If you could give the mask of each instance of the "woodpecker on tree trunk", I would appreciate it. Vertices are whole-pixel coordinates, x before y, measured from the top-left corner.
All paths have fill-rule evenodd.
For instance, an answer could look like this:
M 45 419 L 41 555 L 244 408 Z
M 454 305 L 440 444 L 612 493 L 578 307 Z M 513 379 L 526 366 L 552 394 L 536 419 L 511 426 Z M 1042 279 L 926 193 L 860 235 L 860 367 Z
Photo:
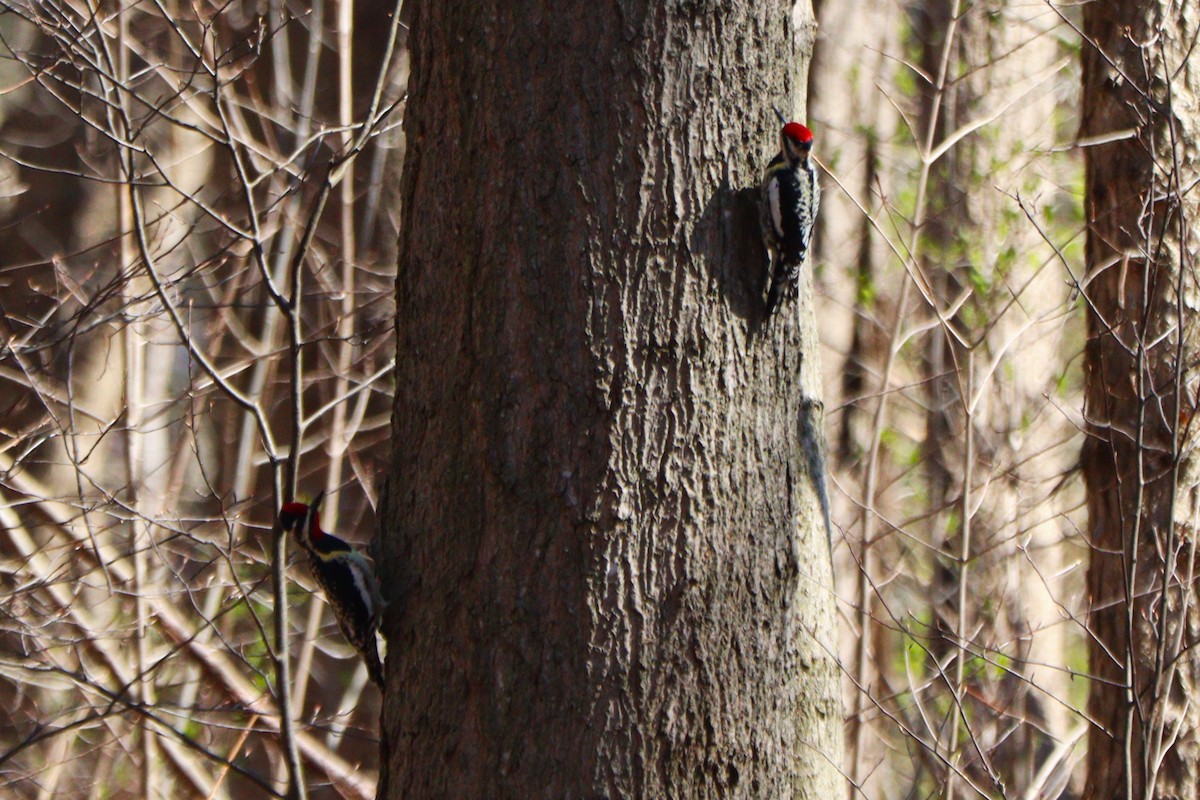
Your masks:
M 785 291 L 791 291 L 797 286 L 801 269 L 806 258 L 819 205 L 820 189 L 813 163 L 809 157 L 815 138 L 809 128 L 797 122 L 789 122 L 776 107 L 775 112 L 783 126 L 780 135 L 780 151 L 766 168 L 761 189 L 761 222 L 763 241 L 770 258 L 770 284 L 766 306 L 766 317 L 770 316 L 782 299 Z
M 284 504 L 281 509 L 279 523 L 283 531 L 293 533 L 307 554 L 312 575 L 321 587 L 345 637 L 364 658 L 370 679 L 382 689 L 384 681 L 383 669 L 378 653 L 375 634 L 379 626 L 383 603 L 372 562 L 341 539 L 322 530 L 319 520 L 319 507 L 323 497 L 323 491 L 308 505 L 294 502 Z

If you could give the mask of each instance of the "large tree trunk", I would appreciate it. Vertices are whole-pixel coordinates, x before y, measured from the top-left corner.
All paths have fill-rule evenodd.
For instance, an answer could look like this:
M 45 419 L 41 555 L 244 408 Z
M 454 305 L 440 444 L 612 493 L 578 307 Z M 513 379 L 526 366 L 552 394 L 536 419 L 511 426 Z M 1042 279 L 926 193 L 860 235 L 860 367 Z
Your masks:
M 829 560 L 821 493 L 819 370 L 807 271 L 801 302 L 761 325 L 762 256 L 750 191 L 777 145 L 770 100 L 801 94 L 814 32 L 808 2 L 727 4 L 638 2 L 525 8 L 492 1 L 420 4 L 414 15 L 397 319 L 399 349 L 394 427 L 395 458 L 381 562 L 390 600 L 384 797 L 839 797 L 842 729 Z
M 1094 723 L 1089 736 L 1087 794 L 1089 798 L 1196 797 L 1199 791 L 1200 704 L 1193 695 L 1200 675 L 1200 654 L 1195 645 L 1200 616 L 1191 587 L 1195 551 L 1197 466 L 1193 455 L 1196 379 L 1190 370 L 1198 355 L 1194 319 L 1197 295 L 1190 228 L 1196 218 L 1197 147 L 1200 119 L 1195 112 L 1199 73 L 1194 54 L 1197 18 L 1188 4 L 1126 0 L 1084 6 L 1083 136 L 1104 141 L 1086 149 L 1088 241 L 1087 245 L 1089 338 L 1086 351 L 1088 440 L 1083 454 L 1092 548 L 1089 574 L 1092 690 L 1088 709 Z

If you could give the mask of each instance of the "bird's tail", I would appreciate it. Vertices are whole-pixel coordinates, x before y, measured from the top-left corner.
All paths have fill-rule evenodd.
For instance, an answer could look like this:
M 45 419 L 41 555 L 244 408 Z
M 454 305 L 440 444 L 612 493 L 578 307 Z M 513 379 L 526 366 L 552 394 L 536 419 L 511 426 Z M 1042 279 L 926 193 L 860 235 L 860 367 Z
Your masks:
M 775 312 L 775 307 L 779 305 L 779 301 L 784 299 L 784 288 L 787 284 L 787 277 L 784 270 L 776 270 L 774 275 L 770 279 L 770 288 L 767 292 L 767 319 Z
M 777 277 L 771 282 L 766 303 L 765 312 L 766 317 L 770 317 L 774 311 L 782 297 L 784 282 Z
M 798 293 L 799 277 L 805 261 L 805 253 L 801 252 L 799 259 L 786 262 L 781 259 L 777 264 L 773 274 L 766 304 L 766 316 L 769 318 L 788 290 L 794 287 Z

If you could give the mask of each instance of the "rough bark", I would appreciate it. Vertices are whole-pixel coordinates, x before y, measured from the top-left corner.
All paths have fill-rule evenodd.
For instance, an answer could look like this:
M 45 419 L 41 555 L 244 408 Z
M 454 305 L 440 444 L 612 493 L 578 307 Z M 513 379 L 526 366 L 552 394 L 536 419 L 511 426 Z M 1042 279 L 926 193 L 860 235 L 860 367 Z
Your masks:
M 397 301 L 398 355 L 390 523 L 381 556 L 390 603 L 384 797 L 831 797 L 840 794 L 841 724 L 828 547 L 819 488 L 819 369 L 807 271 L 801 300 L 767 323 L 761 321 L 763 267 L 751 191 L 776 145 L 771 100 L 801 94 L 814 30 L 808 4 L 695 2 L 522 7 L 494 0 L 482 3 L 428 3 L 415 9 Z
M 1092 551 L 1089 572 L 1092 687 L 1088 707 L 1091 720 L 1087 764 L 1087 798 L 1195 797 L 1200 791 L 1200 706 L 1191 695 L 1200 676 L 1200 654 L 1194 646 L 1200 617 L 1192 592 L 1197 479 L 1192 421 L 1197 387 L 1191 368 L 1198 354 L 1193 312 L 1198 302 L 1190 228 L 1196 212 L 1197 149 L 1200 121 L 1195 112 L 1199 74 L 1193 52 L 1199 12 L 1193 5 L 1126 0 L 1084 6 L 1083 136 L 1108 140 L 1086 149 L 1088 244 L 1088 339 L 1086 355 L 1088 439 L 1082 457 L 1087 486 Z

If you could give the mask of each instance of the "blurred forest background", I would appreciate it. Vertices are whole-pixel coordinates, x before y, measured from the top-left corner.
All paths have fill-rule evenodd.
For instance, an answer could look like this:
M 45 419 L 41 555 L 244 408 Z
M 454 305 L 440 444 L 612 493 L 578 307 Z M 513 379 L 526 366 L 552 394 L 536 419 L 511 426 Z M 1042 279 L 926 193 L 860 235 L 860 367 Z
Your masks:
M 252 797 L 279 790 L 288 769 L 278 733 L 290 715 L 312 797 L 373 797 L 379 700 L 302 568 L 290 570 L 292 692 L 275 691 L 271 526 L 281 496 L 328 491 L 325 524 L 359 545 L 370 542 L 389 447 L 396 225 L 407 61 L 396 2 L 210 3 L 160 0 L 129 6 L 65 0 L 52 3 L 4 3 L 0 23 L 0 620 L 0 793 L 14 797 Z M 820 31 L 810 79 L 808 120 L 825 173 L 815 255 L 845 692 L 846 776 L 870 798 L 996 795 L 1029 798 L 1077 795 L 1088 724 L 1084 485 L 1079 472 L 1085 308 L 1073 284 L 1084 276 L 1083 163 L 1079 145 L 1080 25 L 1076 9 L 1012 0 L 817 1 Z M 775 152 L 775 120 L 762 120 L 762 164 Z

